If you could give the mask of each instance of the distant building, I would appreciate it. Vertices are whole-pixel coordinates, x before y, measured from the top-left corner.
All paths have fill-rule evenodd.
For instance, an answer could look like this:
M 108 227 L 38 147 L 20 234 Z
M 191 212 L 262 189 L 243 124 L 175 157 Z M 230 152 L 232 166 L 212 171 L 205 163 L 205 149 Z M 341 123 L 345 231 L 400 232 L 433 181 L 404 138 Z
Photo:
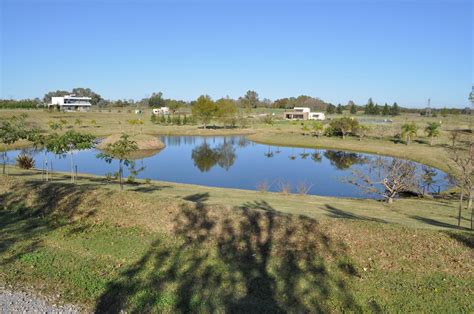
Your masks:
M 152 109 L 152 113 L 155 115 L 169 115 L 170 111 L 169 113 L 169 108 L 167 107 L 159 107 L 161 108 L 156 108 Z
M 284 118 L 290 120 L 325 120 L 325 114 L 321 112 L 311 112 L 310 108 L 306 107 L 295 107 L 294 106 L 293 111 L 288 112 L 284 112 Z
M 89 111 L 91 107 L 91 102 L 90 104 L 91 98 L 89 97 L 78 97 L 74 95 L 65 95 L 67 96 L 55 97 L 51 97 L 51 104 L 48 104 L 48 108 L 55 107 L 63 111 Z

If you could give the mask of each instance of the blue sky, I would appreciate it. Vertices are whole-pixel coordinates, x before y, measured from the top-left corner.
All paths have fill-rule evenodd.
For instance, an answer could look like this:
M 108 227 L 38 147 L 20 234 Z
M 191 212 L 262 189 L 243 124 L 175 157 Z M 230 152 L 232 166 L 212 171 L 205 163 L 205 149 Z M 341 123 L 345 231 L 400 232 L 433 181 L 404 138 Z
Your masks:
M 89 87 L 109 99 L 139 99 L 161 90 L 165 97 L 190 100 L 204 93 L 216 98 L 224 96 L 239 97 L 249 89 L 256 90 L 260 96 L 272 99 L 305 94 L 335 103 L 346 103 L 351 99 L 363 105 L 370 96 L 379 103 L 396 101 L 404 107 L 425 106 L 429 97 L 434 107 L 448 106 L 465 107 L 473 81 L 473 1 L 232 1 L 43 1 L 1 0 L 1 98 L 26 98 L 41 97 L 50 90 Z

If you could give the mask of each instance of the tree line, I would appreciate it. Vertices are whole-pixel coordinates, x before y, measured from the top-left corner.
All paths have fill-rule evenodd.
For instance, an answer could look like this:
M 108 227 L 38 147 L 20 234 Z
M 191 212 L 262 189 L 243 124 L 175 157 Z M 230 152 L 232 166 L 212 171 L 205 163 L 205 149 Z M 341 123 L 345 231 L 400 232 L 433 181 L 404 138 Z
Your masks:
M 255 108 L 293 109 L 295 107 L 308 107 L 315 111 L 321 111 L 330 114 L 342 114 L 343 111 L 350 111 L 351 114 L 355 114 L 359 111 L 364 111 L 365 114 L 372 115 L 397 115 L 403 112 L 425 114 L 426 110 L 420 108 L 416 109 L 400 107 L 395 101 L 391 106 L 386 103 L 383 106 L 373 102 L 371 97 L 365 106 L 361 106 L 356 104 L 351 100 L 345 105 L 340 104 L 336 105 L 318 98 L 305 95 L 301 95 L 297 97 L 288 97 L 277 99 L 273 101 L 267 98 L 261 99 L 258 93 L 253 90 L 248 90 L 244 95 L 235 99 L 225 97 L 230 100 L 239 108 L 249 110 Z M 45 107 L 51 102 L 51 98 L 73 94 L 80 97 L 90 97 L 92 106 L 99 108 L 105 108 L 116 107 L 120 108 L 135 107 L 150 107 L 154 108 L 163 107 L 169 107 L 171 111 L 175 112 L 178 108 L 182 108 L 188 106 L 193 106 L 198 100 L 189 101 L 167 98 L 165 98 L 162 92 L 155 92 L 150 95 L 139 100 L 127 99 L 110 100 L 103 97 L 98 93 L 88 88 L 78 87 L 71 90 L 58 90 L 48 92 L 41 98 L 19 100 L 5 99 L 0 99 L 0 109 L 32 109 L 40 107 Z M 471 110 L 468 108 L 463 109 L 453 108 L 446 108 L 442 109 L 431 109 L 436 114 L 470 114 Z

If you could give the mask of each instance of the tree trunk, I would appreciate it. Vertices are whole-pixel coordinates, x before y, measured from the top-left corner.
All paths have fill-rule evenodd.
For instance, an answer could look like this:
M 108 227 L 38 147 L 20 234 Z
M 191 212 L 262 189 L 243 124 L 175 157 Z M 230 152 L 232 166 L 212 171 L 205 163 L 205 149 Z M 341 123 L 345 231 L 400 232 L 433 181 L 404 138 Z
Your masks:
M 119 167 L 119 177 L 120 187 L 122 191 L 123 189 L 122 174 L 122 163 L 120 160 Z
M 6 151 L 4 152 L 3 153 L 3 175 L 7 174 L 6 173 L 6 159 L 7 155 Z
M 473 222 L 474 214 L 474 209 L 472 205 L 472 203 L 474 195 L 474 190 L 472 189 L 470 189 L 469 194 L 468 204 L 467 207 L 467 211 L 471 210 L 471 229 L 474 230 L 474 220 Z
M 430 146 L 433 146 L 433 137 L 430 137 Z
M 463 201 L 464 193 L 463 189 L 461 189 L 459 203 L 458 220 L 458 227 L 460 227 L 461 223 L 462 209 L 463 205 Z
M 71 160 L 71 183 L 74 183 L 74 168 L 73 155 L 71 151 L 70 162 Z
M 393 202 L 393 197 L 388 197 L 387 202 L 388 204 L 392 204 Z

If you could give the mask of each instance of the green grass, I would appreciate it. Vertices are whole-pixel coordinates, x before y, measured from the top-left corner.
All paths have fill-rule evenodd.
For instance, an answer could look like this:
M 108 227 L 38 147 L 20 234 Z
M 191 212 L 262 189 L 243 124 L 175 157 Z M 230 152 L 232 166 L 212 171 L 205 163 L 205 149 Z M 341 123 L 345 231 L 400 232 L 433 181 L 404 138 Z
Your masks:
M 61 293 L 62 301 L 81 303 L 87 310 L 116 311 L 123 308 L 131 312 L 222 311 L 332 311 L 394 311 L 473 312 L 471 297 L 474 288 L 472 274 L 472 232 L 412 228 L 423 225 L 406 226 L 372 221 L 356 217 L 315 219 L 282 213 L 263 197 L 284 197 L 280 195 L 262 195 L 256 192 L 241 195 L 239 206 L 226 206 L 211 202 L 199 187 L 185 186 L 175 193 L 160 197 L 145 192 L 127 191 L 121 192 L 84 182 L 77 186 L 60 182 L 43 183 L 26 176 L 0 178 L 0 282 L 21 286 L 28 284 L 45 293 Z M 193 198 L 177 197 L 190 192 Z

